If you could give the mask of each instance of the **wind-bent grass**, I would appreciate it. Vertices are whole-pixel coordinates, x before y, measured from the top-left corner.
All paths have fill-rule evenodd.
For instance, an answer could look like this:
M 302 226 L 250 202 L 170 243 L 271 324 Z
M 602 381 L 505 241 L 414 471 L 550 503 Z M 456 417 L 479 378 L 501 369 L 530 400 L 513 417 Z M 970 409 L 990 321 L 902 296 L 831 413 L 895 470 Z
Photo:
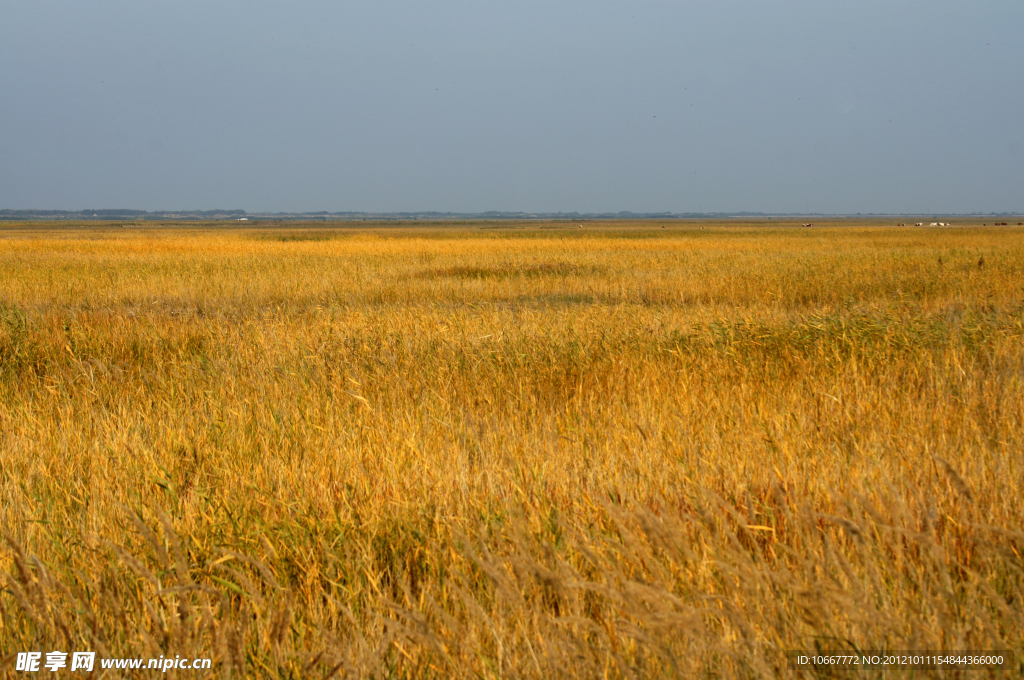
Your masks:
M 0 559 L 0 663 L 12 664 L 16 651 L 93 650 L 107 656 L 212 656 L 215 675 L 401 677 L 771 677 L 785 673 L 787 649 L 1012 649 L 1024 674 L 1024 529 L 1024 232 L 1017 229 L 737 228 L 618 226 L 582 229 L 0 231 L 0 523 L 10 540 Z

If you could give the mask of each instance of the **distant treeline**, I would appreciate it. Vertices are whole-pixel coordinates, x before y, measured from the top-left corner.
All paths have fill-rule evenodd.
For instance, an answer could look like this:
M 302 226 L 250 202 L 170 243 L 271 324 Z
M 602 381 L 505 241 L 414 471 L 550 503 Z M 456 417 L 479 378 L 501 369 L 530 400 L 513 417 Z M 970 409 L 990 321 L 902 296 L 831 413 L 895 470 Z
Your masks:
M 163 217 L 173 215 L 182 215 L 212 217 L 220 215 L 229 216 L 246 215 L 246 210 L 219 210 L 197 211 L 159 211 L 151 212 L 143 210 L 119 209 L 87 209 L 78 211 L 58 210 L 14 210 L 6 209 L 0 211 L 0 219 L 65 218 L 134 218 Z
M 305 219 L 309 218 L 332 219 L 396 219 L 400 220 L 475 219 L 644 219 L 703 218 L 738 216 L 759 216 L 763 213 L 636 213 L 629 211 L 601 213 L 560 212 L 537 213 L 497 211 L 489 211 L 477 213 L 465 213 L 430 211 L 377 213 L 360 211 L 331 212 L 327 211 L 305 212 L 248 213 L 242 209 L 225 210 L 153 211 L 122 209 L 47 210 L 6 210 L 0 210 L 0 220 L 69 219 L 225 219 L 242 217 L 280 219 Z
M 597 213 L 563 212 L 541 212 L 537 213 L 492 211 L 473 213 L 439 212 L 435 211 L 378 213 L 357 211 L 333 212 L 275 212 L 249 213 L 240 209 L 189 210 L 183 211 L 153 211 L 122 209 L 46 210 L 18 210 L 0 209 L 0 220 L 58 220 L 62 219 L 85 220 L 196 220 L 238 219 L 305 220 L 396 220 L 403 221 L 426 220 L 549 220 L 712 219 L 782 217 L 855 217 L 854 215 L 830 215 L 818 213 L 790 214 L 750 212 L 673 213 L 669 212 L 639 213 L 628 211 Z M 856 217 L 925 217 L 1010 216 L 1018 213 L 991 213 L 964 215 L 936 215 L 914 214 L 888 215 L 869 213 L 858 213 Z

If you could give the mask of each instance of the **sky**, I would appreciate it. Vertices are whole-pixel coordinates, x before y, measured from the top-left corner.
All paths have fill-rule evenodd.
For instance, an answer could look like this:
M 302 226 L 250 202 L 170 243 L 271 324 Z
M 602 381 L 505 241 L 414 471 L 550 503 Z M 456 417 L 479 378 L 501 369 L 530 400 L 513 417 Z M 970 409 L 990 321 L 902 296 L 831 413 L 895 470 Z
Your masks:
M 936 0 L 784 1 L 671 1 L 365 2 L 161 1 L 20 2 L 0 0 L 0 208 L 306 211 L 599 212 L 952 213 L 1024 211 L 1024 2 Z

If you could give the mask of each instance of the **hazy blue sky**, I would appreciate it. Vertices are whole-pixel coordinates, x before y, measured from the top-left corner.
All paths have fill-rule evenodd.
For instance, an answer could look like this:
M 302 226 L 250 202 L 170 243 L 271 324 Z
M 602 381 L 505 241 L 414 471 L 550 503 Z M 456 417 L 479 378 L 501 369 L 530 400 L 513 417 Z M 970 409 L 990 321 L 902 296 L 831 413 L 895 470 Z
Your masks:
M 208 2 L 24 2 L 0 0 L 0 208 L 231 209 L 282 211 L 404 210 L 890 212 L 1024 211 L 1024 1 L 1007 1 L 709 2 L 504 2 Z

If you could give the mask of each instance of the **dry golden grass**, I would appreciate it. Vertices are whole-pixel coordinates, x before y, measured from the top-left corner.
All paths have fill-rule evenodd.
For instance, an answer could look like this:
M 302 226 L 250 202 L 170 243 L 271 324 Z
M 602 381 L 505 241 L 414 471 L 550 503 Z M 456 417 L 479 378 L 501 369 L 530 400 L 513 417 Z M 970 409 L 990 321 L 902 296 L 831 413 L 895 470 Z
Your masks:
M 11 669 L 17 650 L 95 650 L 102 656 L 210 656 L 216 677 L 773 677 L 786 673 L 786 649 L 1016 649 L 1020 675 L 1024 644 L 1024 231 L 1017 228 L 898 229 L 848 224 L 825 227 L 618 224 L 572 230 L 543 227 L 358 230 L 8 229 L 0 235 L 0 524 L 9 539 L 0 557 L 0 663 Z

